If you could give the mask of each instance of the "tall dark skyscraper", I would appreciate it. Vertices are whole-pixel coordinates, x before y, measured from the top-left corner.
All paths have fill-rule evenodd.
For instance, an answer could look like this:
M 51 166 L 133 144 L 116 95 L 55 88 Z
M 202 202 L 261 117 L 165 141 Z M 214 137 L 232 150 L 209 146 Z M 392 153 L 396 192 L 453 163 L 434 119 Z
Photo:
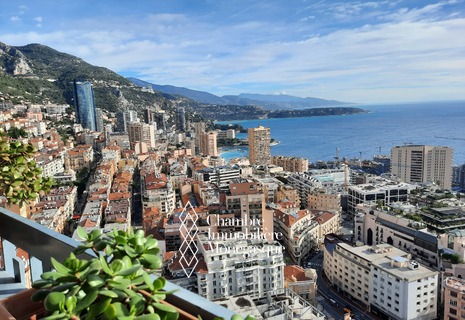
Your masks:
M 176 112 L 176 119 L 177 123 L 176 128 L 178 131 L 182 131 L 182 132 L 186 131 L 186 122 L 185 111 L 184 107 L 177 107 Z
M 94 100 L 94 96 L 91 82 L 86 82 L 74 81 L 74 85 L 75 103 L 77 122 L 81 124 L 85 128 L 93 131 L 97 131 L 97 123 L 96 110 Z

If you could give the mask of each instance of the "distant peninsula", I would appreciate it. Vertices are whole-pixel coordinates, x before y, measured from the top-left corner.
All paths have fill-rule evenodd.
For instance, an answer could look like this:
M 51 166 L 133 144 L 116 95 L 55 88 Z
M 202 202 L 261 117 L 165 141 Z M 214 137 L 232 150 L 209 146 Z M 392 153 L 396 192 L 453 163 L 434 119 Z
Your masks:
M 283 118 L 289 118 L 308 117 L 321 116 L 344 115 L 362 114 L 369 112 L 363 109 L 354 107 L 318 107 L 302 109 L 267 110 L 258 106 L 248 105 L 249 106 L 233 105 L 202 105 L 198 104 L 194 111 L 206 119 L 210 119 L 216 121 L 228 121 L 249 120 L 260 119 Z

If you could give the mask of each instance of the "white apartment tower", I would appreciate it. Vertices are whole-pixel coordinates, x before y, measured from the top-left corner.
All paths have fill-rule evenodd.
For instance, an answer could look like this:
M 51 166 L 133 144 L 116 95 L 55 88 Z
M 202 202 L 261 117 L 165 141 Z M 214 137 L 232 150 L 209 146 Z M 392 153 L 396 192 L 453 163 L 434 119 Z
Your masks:
M 391 149 L 391 172 L 403 181 L 411 183 L 437 183 L 443 188 L 450 189 L 452 182 L 452 169 L 453 149 L 443 146 L 408 145 L 404 146 L 396 146 Z

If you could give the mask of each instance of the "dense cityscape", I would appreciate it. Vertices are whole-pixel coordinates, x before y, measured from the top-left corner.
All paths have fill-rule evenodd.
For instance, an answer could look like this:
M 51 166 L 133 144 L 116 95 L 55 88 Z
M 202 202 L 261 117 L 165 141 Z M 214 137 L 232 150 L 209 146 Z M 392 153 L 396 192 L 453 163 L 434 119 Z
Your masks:
M 118 230 L 140 229 L 157 239 L 163 263 L 159 273 L 171 283 L 188 290 L 236 313 L 261 319 L 449 319 L 462 317 L 464 281 L 464 242 L 465 204 L 459 191 L 464 189 L 465 166 L 452 166 L 453 149 L 443 146 L 407 145 L 393 147 L 390 155 L 378 155 L 371 159 L 347 160 L 336 155 L 333 161 L 310 163 L 307 159 L 289 156 L 271 156 L 271 129 L 261 126 L 248 129 L 248 157 L 232 159 L 228 164 L 219 154 L 217 140 L 235 140 L 235 129 L 217 130 L 207 121 L 191 121 L 184 108 L 178 106 L 172 117 L 160 107 L 147 108 L 141 114 L 129 109 L 114 113 L 95 107 L 92 82 L 74 81 L 75 106 L 48 104 L 14 104 L 4 98 L 0 115 L 6 139 L 35 146 L 34 160 L 42 170 L 41 177 L 54 179 L 54 187 L 22 205 L 11 203 L 4 196 L 2 203 L 6 209 L 49 229 L 79 241 L 78 226 L 90 233 L 96 229 L 105 234 Z M 30 267 L 35 256 L 18 247 L 11 252 L 11 243 L 3 241 L 2 267 L 7 273 L 12 266 L 8 258 L 17 263 L 15 276 L 22 280 L 9 284 L 9 290 L 1 291 L 3 298 L 30 285 L 37 277 Z
M 0 320 L 465 320 L 465 41 L 465 0 L 343 0 L 281 0 L 64 1 L 2 1 L 0 37 Z

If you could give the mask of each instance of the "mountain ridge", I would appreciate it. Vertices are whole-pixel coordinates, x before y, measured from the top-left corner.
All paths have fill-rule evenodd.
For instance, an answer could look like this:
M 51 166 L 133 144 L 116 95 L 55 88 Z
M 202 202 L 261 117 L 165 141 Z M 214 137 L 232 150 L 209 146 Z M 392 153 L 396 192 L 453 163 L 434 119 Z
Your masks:
M 312 97 L 303 98 L 289 95 L 279 95 L 246 93 L 242 93 L 238 95 L 231 95 L 217 96 L 208 92 L 200 91 L 182 87 L 178 87 L 170 85 L 161 85 L 152 83 L 132 77 L 128 77 L 127 79 L 137 85 L 145 87 L 149 87 L 155 90 L 170 94 L 184 96 L 201 103 L 227 105 L 231 104 L 236 105 L 254 105 L 262 107 L 268 110 L 289 109 L 303 109 L 315 107 L 331 107 L 353 105 L 353 103 L 336 101 L 337 100 L 328 100 Z

